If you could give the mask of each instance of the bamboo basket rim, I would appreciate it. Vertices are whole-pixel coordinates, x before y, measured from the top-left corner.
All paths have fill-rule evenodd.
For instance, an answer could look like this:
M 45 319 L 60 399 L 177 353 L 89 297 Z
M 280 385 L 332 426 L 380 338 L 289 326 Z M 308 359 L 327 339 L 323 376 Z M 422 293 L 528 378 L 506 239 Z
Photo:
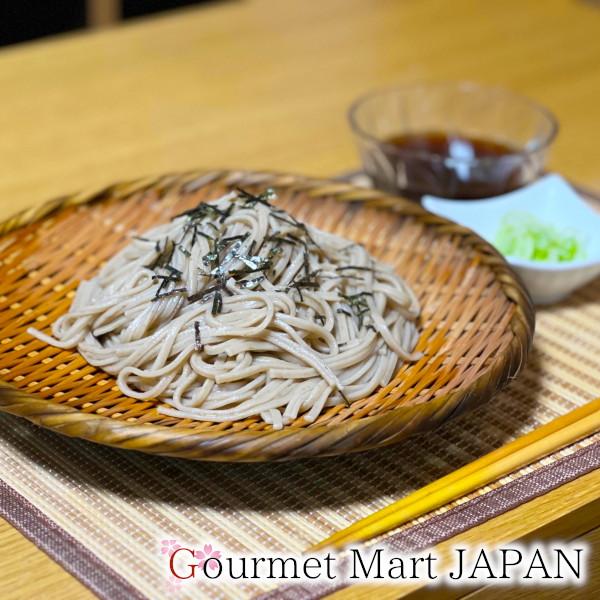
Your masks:
M 417 203 L 376 190 L 358 187 L 350 183 L 266 170 L 199 169 L 126 180 L 88 191 L 64 195 L 22 210 L 0 222 L 0 237 L 67 208 L 114 198 L 121 199 L 152 189 L 160 190 L 178 186 L 183 191 L 191 184 L 227 183 L 230 178 L 245 177 L 258 185 L 267 182 L 271 186 L 306 193 L 312 200 L 327 196 L 341 202 L 360 202 L 366 206 L 412 217 L 441 232 L 459 236 L 480 255 L 482 264 L 491 269 L 504 294 L 516 306 L 509 325 L 513 335 L 509 347 L 488 369 L 469 384 L 420 404 L 398 406 L 382 413 L 345 421 L 340 424 L 324 424 L 303 428 L 286 426 L 281 430 L 247 430 L 234 432 L 196 431 L 166 425 L 128 423 L 47 400 L 0 380 L 0 409 L 66 435 L 125 449 L 133 449 L 144 452 L 200 460 L 251 462 L 332 455 L 360 451 L 397 442 L 407 435 L 398 436 L 394 426 L 408 422 L 415 422 L 409 433 L 440 423 L 469 406 L 487 399 L 520 371 L 530 348 L 535 324 L 535 315 L 531 299 L 523 284 L 504 259 L 491 245 L 469 229 L 428 212 Z M 424 406 L 430 407 L 425 424 L 419 416 Z M 349 445 L 344 441 L 358 436 L 358 445 Z

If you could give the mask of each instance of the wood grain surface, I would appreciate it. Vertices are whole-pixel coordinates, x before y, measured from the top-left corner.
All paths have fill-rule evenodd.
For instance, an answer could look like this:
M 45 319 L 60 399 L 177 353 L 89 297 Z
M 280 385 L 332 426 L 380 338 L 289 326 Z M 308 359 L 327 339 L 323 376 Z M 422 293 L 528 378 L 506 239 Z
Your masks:
M 554 111 L 562 125 L 550 165 L 583 185 L 600 187 L 600 35 L 600 10 L 597 3 L 580 0 L 505 0 L 491 3 L 480 0 L 321 0 L 317 2 L 261 0 L 216 3 L 91 34 L 70 36 L 3 49 L 0 53 L 0 88 L 3 94 L 0 115 L 0 218 L 55 195 L 135 176 L 198 167 L 241 166 L 245 168 L 270 168 L 325 176 L 358 165 L 345 119 L 346 107 L 355 96 L 371 88 L 405 81 L 459 78 L 504 85 L 540 101 Z M 0 598 L 59 598 L 67 600 L 92 596 L 5 524 L 0 527 Z M 518 538 L 553 516 L 530 503 L 499 519 L 499 524 L 516 523 Z M 573 507 L 573 490 L 583 490 L 581 480 L 547 495 L 552 505 Z M 483 527 L 470 531 L 473 540 L 482 539 Z
M 458 78 L 505 85 L 549 106 L 562 124 L 551 162 L 565 174 L 583 184 L 600 184 L 600 102 L 600 70 L 599 9 L 579 0 L 505 0 L 496 3 L 473 0 L 323 0 L 316 2 L 261 0 L 216 3 L 205 7 L 142 20 L 103 32 L 67 37 L 4 49 L 0 57 L 0 87 L 3 96 L 0 117 L 0 217 L 20 207 L 60 194 L 132 177 L 197 167 L 223 167 L 266 168 L 328 176 L 358 163 L 344 113 L 353 98 L 371 88 L 403 81 Z

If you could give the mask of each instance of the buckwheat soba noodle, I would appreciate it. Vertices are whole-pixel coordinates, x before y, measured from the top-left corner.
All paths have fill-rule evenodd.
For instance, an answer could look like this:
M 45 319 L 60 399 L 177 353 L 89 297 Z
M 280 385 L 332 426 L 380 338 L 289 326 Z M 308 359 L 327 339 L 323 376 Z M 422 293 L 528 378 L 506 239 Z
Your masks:
M 390 382 L 401 362 L 419 359 L 414 350 L 418 337 L 419 304 L 411 288 L 388 266 L 373 259 L 361 245 L 303 224 L 272 203 L 277 198 L 271 189 L 256 197 L 240 189 L 209 203 L 203 203 L 138 237 L 106 263 L 95 278 L 80 283 L 70 310 L 52 325 L 53 337 L 31 328 L 30 333 L 49 344 L 64 349 L 76 348 L 88 362 L 115 376 L 122 393 L 133 398 L 162 400 L 158 410 L 165 415 L 214 422 L 234 421 L 257 415 L 277 430 L 300 416 L 312 423 L 326 406 L 356 401 Z

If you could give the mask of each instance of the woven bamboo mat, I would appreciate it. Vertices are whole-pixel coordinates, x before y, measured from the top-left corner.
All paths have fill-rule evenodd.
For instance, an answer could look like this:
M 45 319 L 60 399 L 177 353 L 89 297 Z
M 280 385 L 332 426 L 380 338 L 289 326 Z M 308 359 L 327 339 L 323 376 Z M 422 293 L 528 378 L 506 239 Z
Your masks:
M 533 352 L 523 374 L 486 406 L 448 423 L 444 427 L 389 448 L 351 456 L 277 464 L 227 464 L 187 462 L 107 448 L 49 433 L 14 417 L 0 414 L 0 513 L 104 599 L 147 597 L 249 598 L 270 590 L 273 586 L 242 583 L 212 585 L 204 582 L 187 585 L 179 593 L 165 577 L 166 557 L 160 553 L 161 540 L 175 540 L 201 547 L 208 542 L 225 556 L 229 553 L 300 552 L 320 539 L 520 435 L 600 395 L 600 280 L 595 281 L 559 305 L 539 311 Z M 600 464 L 598 434 L 410 524 L 391 537 L 399 546 L 426 546 L 494 516 Z M 269 597 L 283 597 L 283 591 Z

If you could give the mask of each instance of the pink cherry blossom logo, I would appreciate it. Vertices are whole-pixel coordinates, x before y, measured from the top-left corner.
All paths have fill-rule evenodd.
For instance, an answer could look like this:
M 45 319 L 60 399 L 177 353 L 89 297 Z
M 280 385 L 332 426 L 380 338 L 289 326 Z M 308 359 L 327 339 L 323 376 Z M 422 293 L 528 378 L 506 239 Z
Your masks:
M 215 571 L 218 567 L 218 563 L 213 559 L 219 559 L 221 556 L 221 552 L 213 549 L 212 544 L 205 544 L 202 550 L 196 550 L 194 553 L 195 558 L 198 558 L 199 560 L 198 566 L 203 569 L 205 565 L 210 569 Z
M 175 541 L 177 540 L 171 539 L 168 540 L 164 539 L 161 542 L 160 552 L 164 555 L 168 555 L 170 558 L 176 550 L 180 549 L 182 546 Z

